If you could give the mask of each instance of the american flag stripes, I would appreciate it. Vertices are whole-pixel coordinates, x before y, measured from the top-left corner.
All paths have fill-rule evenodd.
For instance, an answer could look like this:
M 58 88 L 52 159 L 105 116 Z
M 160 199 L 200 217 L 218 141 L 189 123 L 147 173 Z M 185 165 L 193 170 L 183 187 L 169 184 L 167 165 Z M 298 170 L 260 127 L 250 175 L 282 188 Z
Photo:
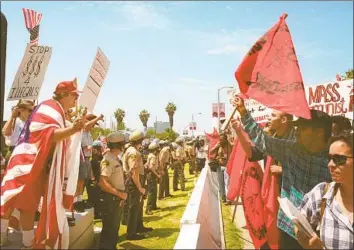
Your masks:
M 24 15 L 25 23 L 26 28 L 27 28 L 30 33 L 30 42 L 33 43 L 37 44 L 38 43 L 39 35 L 39 26 L 42 16 L 42 14 L 30 9 L 23 8 L 22 10 Z
M 77 133 L 68 140 L 58 141 L 54 145 L 52 141 L 54 130 L 66 127 L 64 112 L 60 104 L 53 100 L 47 100 L 42 103 L 35 109 L 30 118 L 26 123 L 24 128 L 7 166 L 6 172 L 1 184 L 1 215 L 12 208 L 22 209 L 25 211 L 34 211 L 37 209 L 40 197 L 43 196 L 43 202 L 40 219 L 36 232 L 36 236 L 34 248 L 45 248 L 48 246 L 52 248 L 67 249 L 69 244 L 68 237 L 68 227 L 65 209 L 70 209 L 76 188 L 79 163 L 79 152 L 80 148 L 81 134 Z

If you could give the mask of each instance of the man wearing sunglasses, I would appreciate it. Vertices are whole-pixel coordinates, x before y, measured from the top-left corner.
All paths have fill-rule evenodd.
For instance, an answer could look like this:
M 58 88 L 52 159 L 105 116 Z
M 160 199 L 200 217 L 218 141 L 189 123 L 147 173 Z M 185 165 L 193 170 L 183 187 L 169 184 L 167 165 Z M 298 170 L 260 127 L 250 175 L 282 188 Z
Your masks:
M 296 141 L 276 138 L 266 135 L 253 119 L 247 111 L 242 98 L 237 95 L 231 103 L 239 110 L 244 128 L 250 138 L 260 150 L 266 154 L 271 156 L 277 161 L 282 162 L 282 174 L 281 197 L 287 197 L 295 206 L 299 206 L 303 198 L 303 196 L 319 183 L 324 181 L 329 182 L 331 179 L 329 171 L 327 166 L 328 162 L 328 147 L 327 143 L 332 133 L 332 122 L 330 116 L 321 111 L 311 110 L 311 119 L 300 118 L 292 124 L 297 127 L 296 136 Z M 280 210 L 278 213 L 277 225 L 280 230 L 280 236 L 279 249 L 302 249 L 296 239 L 294 232 L 294 226 L 291 220 Z

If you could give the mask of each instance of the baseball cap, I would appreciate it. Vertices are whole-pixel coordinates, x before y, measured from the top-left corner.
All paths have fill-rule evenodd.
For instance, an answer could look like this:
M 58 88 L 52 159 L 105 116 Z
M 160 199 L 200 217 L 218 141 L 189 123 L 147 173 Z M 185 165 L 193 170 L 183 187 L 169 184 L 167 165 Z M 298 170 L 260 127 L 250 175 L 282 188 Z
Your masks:
M 64 81 L 59 83 L 56 87 L 54 94 L 61 94 L 67 92 L 76 93 L 78 94 L 83 92 L 77 89 L 77 78 L 73 79 L 75 80 L 69 81 Z
M 295 126 L 306 126 L 318 128 L 323 128 L 327 133 L 331 133 L 332 131 L 332 120 L 330 116 L 326 113 L 322 111 L 316 110 L 310 110 L 311 115 L 311 119 L 306 119 L 301 117 L 291 123 Z

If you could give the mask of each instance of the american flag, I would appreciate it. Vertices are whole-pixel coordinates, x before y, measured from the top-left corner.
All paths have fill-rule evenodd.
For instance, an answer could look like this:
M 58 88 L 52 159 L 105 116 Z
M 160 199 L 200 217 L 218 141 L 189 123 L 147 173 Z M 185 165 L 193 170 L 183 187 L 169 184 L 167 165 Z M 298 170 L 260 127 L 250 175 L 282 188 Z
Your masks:
M 36 232 L 35 247 L 42 248 L 49 246 L 52 248 L 68 248 L 68 227 L 65 210 L 70 208 L 65 201 L 68 200 L 64 187 L 64 180 L 73 178 L 67 176 L 67 164 L 73 156 L 72 151 L 68 154 L 65 140 L 55 143 L 54 151 L 50 167 L 48 160 L 51 156 L 51 149 L 53 134 L 54 130 L 66 127 L 65 123 L 64 112 L 59 103 L 53 100 L 48 100 L 41 103 L 34 111 L 29 119 L 26 123 L 9 161 L 6 172 L 1 184 L 1 215 L 12 208 L 22 209 L 25 211 L 37 209 L 40 197 L 43 196 L 43 205 L 39 223 Z M 73 194 L 71 198 L 73 201 Z
M 30 9 L 23 8 L 22 10 L 24 15 L 25 23 L 26 28 L 27 28 L 30 33 L 30 42 L 33 43 L 37 44 L 38 43 L 39 35 L 39 26 L 42 16 L 42 14 Z

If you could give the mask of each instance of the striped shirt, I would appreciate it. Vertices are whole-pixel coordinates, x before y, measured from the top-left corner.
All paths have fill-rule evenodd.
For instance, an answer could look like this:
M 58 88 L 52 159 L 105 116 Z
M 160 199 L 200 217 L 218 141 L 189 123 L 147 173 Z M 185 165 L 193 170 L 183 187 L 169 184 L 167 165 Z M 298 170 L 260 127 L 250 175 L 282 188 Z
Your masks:
M 354 240 L 353 225 L 345 214 L 344 216 L 343 210 L 336 200 L 334 199 L 337 189 L 335 183 L 331 183 L 326 194 L 323 194 L 326 183 L 322 182 L 316 186 L 308 193 L 304 196 L 302 204 L 300 206 L 301 213 L 305 215 L 315 231 L 320 223 L 320 238 L 326 249 L 354 249 Z M 326 206 L 321 221 L 320 214 L 320 209 L 322 198 L 326 199 Z
M 266 135 L 249 114 L 246 114 L 241 120 L 244 126 L 245 131 L 247 132 L 250 138 L 261 151 L 268 155 L 272 156 L 276 161 L 280 161 L 282 165 L 282 176 L 281 197 L 287 197 L 295 206 L 299 206 L 303 198 L 303 196 L 315 187 L 319 183 L 324 181 L 329 182 L 332 180 L 327 166 L 328 164 L 328 149 L 326 149 L 321 152 L 311 154 L 295 141 L 275 138 Z M 294 225 L 281 209 L 278 211 L 278 219 L 277 224 L 280 229 L 295 238 L 295 235 L 293 229 Z

